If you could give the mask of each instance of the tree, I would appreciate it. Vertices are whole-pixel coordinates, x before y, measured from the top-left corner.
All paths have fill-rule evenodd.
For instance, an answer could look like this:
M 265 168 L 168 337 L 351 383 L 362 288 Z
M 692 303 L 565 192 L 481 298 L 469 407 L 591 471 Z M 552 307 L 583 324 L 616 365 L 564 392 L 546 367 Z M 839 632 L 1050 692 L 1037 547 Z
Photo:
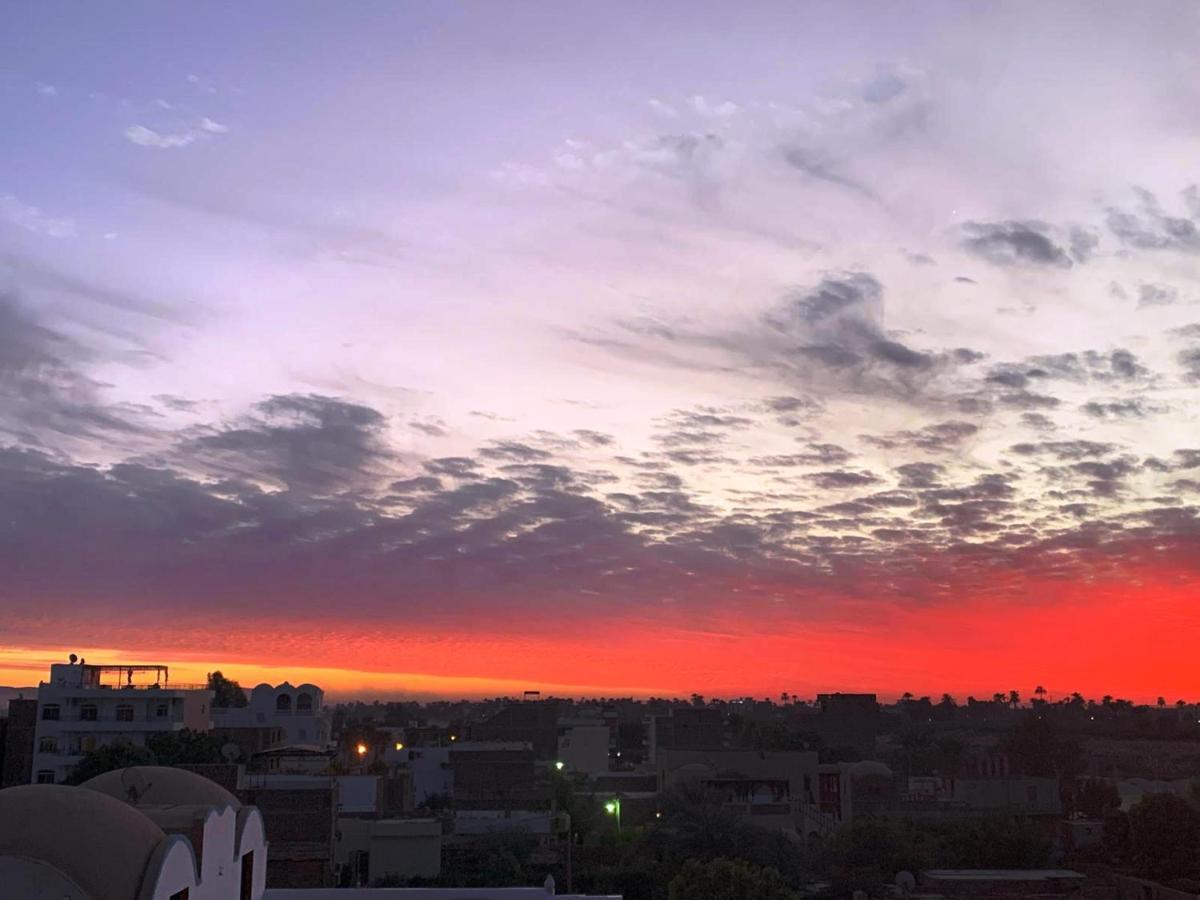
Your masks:
M 1048 692 L 1046 688 L 1040 684 L 1035 687 L 1034 692 L 1035 696 L 1039 702 L 1045 702 L 1046 696 Z
M 223 761 L 220 741 L 211 734 L 186 729 L 176 732 L 163 732 L 150 735 L 146 740 L 146 746 L 153 756 L 156 764 L 164 766 L 177 766 L 219 763 Z
M 1200 812 L 1184 800 L 1172 794 L 1148 794 L 1131 807 L 1128 814 L 1131 861 L 1138 872 L 1146 877 L 1160 881 L 1192 877 L 1200 870 Z
M 1074 783 L 1073 788 L 1067 800 L 1069 810 L 1080 813 L 1089 818 L 1102 820 L 1114 811 L 1120 809 L 1121 798 L 1116 785 L 1101 779 L 1083 778 Z
M 1015 709 L 1019 707 L 1021 702 L 1019 691 L 1015 690 L 1010 690 L 1008 697 L 1008 703 Z
M 153 753 L 145 747 L 136 746 L 123 741 L 98 747 L 85 754 L 66 780 L 68 784 L 78 785 L 107 772 L 132 766 L 154 765 L 157 761 Z
M 213 708 L 227 708 L 232 707 L 239 708 L 247 706 L 248 702 L 246 694 L 237 681 L 225 678 L 219 670 L 208 674 L 207 681 L 208 688 L 214 692 L 212 704 Z
M 796 896 L 776 869 L 754 866 L 742 860 L 717 859 L 707 863 L 689 859 L 669 884 L 668 893 L 669 900 L 795 900 Z

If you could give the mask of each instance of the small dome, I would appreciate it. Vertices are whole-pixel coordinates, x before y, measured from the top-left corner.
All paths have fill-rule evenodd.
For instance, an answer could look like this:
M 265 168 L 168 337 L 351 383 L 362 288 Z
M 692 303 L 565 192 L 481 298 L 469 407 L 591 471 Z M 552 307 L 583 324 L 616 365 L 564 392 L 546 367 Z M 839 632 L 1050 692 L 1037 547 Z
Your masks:
M 95 900 L 127 900 L 138 895 L 151 857 L 166 834 L 147 817 L 129 805 L 102 793 L 61 785 L 27 785 L 0 790 L 0 856 L 17 856 L 39 861 L 55 869 Z
M 239 809 L 241 804 L 236 797 L 227 790 L 209 779 L 188 770 L 161 766 L 136 766 L 103 773 L 83 783 L 82 788 L 102 793 L 122 801 L 129 801 L 131 787 L 138 791 L 135 802 L 136 806 L 151 806 L 204 805 Z

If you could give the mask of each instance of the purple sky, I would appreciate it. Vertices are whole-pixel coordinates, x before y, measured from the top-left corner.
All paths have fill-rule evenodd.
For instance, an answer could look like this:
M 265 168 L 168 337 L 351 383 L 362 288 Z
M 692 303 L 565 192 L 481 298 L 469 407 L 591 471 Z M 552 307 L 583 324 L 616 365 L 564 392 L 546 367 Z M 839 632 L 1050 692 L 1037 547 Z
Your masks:
M 353 651 L 312 637 L 335 612 L 341 628 L 471 641 L 531 614 L 548 629 L 605 621 L 649 632 L 665 621 L 703 635 L 766 620 L 781 629 L 872 622 L 878 638 L 907 610 L 984 601 L 1012 609 L 1056 601 L 1037 585 L 1109 579 L 1135 590 L 1153 572 L 1192 585 L 1197 534 L 1200 220 L 1200 11 L 1194 4 L 770 3 L 690 3 L 23 4 L 0 11 L 0 541 L 0 627 L 14 648 L 56 647 L 77 639 L 54 618 L 68 608 L 111 648 L 142 647 L 116 614 L 150 610 L 156 629 L 204 605 L 266 619 L 289 607 L 309 623 L 289 635 L 296 656 L 351 669 Z M 504 677 L 539 679 L 510 647 Z M 215 658 L 247 658 L 250 645 L 231 642 Z M 632 663 L 622 686 L 649 677 Z

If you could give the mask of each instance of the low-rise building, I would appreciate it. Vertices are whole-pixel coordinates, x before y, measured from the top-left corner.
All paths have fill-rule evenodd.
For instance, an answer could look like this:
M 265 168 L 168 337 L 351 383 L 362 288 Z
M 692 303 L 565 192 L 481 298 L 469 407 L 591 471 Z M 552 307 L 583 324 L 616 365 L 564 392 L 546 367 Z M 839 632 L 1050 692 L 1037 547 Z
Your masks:
M 86 753 L 114 742 L 144 746 L 149 735 L 180 730 L 207 731 L 211 728 L 211 704 L 213 692 L 204 685 L 171 684 L 166 665 L 93 665 L 82 662 L 52 665 L 49 679 L 39 684 L 32 780 L 38 783 L 63 783 Z
M 220 729 L 241 728 L 269 728 L 278 730 L 278 746 L 303 745 L 323 747 L 330 741 L 330 721 L 324 706 L 324 692 L 320 687 L 307 683 L 294 686 L 285 682 L 274 686 L 264 683 L 257 685 L 249 692 L 247 705 L 243 707 L 221 707 L 213 710 L 213 726 Z

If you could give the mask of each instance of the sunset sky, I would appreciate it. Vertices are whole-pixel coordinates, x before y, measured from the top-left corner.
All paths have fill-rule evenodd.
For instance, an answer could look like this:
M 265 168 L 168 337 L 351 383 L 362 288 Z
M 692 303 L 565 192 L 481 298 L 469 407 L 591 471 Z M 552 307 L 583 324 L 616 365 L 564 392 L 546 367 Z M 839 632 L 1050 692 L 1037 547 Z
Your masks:
M 997 690 L 1200 700 L 1200 54 L 1200 7 L 1193 3 L 564 3 L 6 4 L 0 24 L 0 684 L 30 685 L 70 651 L 96 662 L 165 662 L 184 681 L 217 667 L 243 682 L 313 680 L 339 696 L 450 696 L 506 693 L 771 695 L 836 690 L 992 695 Z

